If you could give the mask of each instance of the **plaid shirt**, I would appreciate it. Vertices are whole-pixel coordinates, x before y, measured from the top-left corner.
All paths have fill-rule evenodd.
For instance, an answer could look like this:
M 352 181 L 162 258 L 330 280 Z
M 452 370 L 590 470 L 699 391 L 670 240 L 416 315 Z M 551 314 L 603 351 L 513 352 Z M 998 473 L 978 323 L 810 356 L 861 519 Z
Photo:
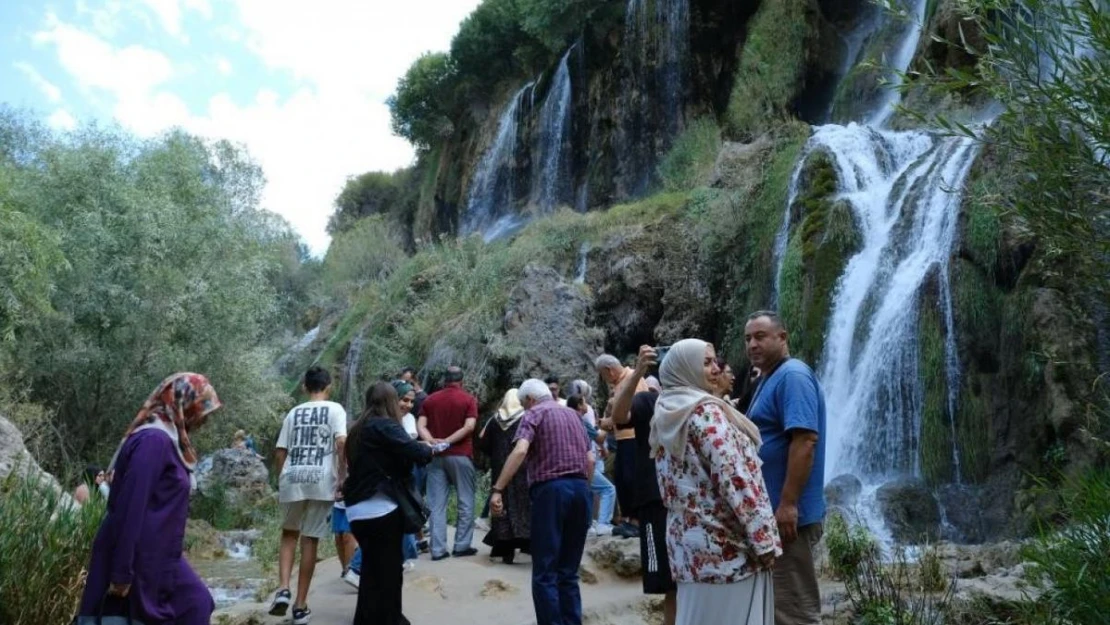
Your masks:
M 573 410 L 560 405 L 551 399 L 536 405 L 525 413 L 518 428 L 515 440 L 528 440 L 530 444 L 527 457 L 527 478 L 530 485 L 562 477 L 576 477 L 587 478 L 586 470 L 589 442 L 584 430 L 581 417 Z

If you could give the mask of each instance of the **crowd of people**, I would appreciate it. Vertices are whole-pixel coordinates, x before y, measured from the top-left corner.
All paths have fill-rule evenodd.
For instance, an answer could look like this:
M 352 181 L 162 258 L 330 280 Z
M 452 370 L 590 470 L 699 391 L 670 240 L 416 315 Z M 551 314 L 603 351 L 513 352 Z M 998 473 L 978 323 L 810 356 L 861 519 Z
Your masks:
M 775 312 L 761 311 L 750 316 L 744 330 L 750 373 L 738 399 L 731 369 L 704 340 L 686 339 L 667 347 L 641 347 L 633 367 L 606 353 L 593 363 L 608 392 L 602 406 L 589 382 L 576 378 L 563 390 L 559 378 L 529 379 L 504 394 L 496 411 L 479 426 L 478 400 L 465 390 L 462 369 L 448 367 L 441 390 L 425 394 L 411 367 L 366 389 L 362 413 L 350 423 L 344 406 L 330 400 L 332 381 L 328 370 L 313 366 L 302 378 L 307 400 L 286 414 L 273 452 L 282 522 L 277 588 L 269 612 L 304 625 L 312 619 L 308 601 L 320 540 L 333 534 L 344 580 L 359 589 L 353 623 L 403 624 L 402 577 L 425 551 L 433 562 L 478 555 L 473 543 L 476 523 L 492 558 L 511 565 L 522 552 L 531 558 L 533 601 L 538 624 L 579 624 L 583 618 L 578 573 L 588 537 L 609 535 L 639 539 L 644 593 L 663 595 L 666 625 L 763 624 L 814 625 L 820 622 L 820 601 L 812 550 L 822 533 L 825 412 L 823 393 L 810 367 L 789 355 L 787 328 Z M 197 455 L 188 438 L 221 404 L 205 376 L 182 372 L 162 382 L 135 417 L 107 471 L 91 466 L 81 496 L 108 498 L 107 515 L 94 543 L 81 615 L 129 614 L 145 623 L 207 623 L 214 606 L 206 588 L 182 557 L 184 529 Z M 487 500 L 478 502 L 476 450 L 488 461 L 491 485 Z M 453 488 L 457 500 L 455 533 L 448 542 L 448 498 Z M 236 434 L 236 447 L 247 448 L 245 437 Z M 291 584 L 298 550 L 297 585 Z M 486 508 L 475 518 L 476 503 Z

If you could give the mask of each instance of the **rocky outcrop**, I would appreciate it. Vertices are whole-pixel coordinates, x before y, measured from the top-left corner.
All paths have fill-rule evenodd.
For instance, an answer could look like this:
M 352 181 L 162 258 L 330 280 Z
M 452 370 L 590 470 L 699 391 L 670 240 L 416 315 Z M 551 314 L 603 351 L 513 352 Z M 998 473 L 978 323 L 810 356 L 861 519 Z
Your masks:
M 639 577 L 642 573 L 642 566 L 640 556 L 640 541 L 613 537 L 601 538 L 588 549 L 588 554 L 599 568 L 610 570 L 621 577 Z
M 508 371 L 509 377 L 515 381 L 554 374 L 564 378 L 580 376 L 591 369 L 594 358 L 602 352 L 602 332 L 586 323 L 591 299 L 585 287 L 568 282 L 561 274 L 551 267 L 530 264 L 525 267 L 522 277 L 511 290 L 503 321 L 503 335 L 497 337 L 492 351 L 512 364 Z
M 824 489 L 826 500 L 828 506 L 846 509 L 852 509 L 858 502 L 863 488 L 861 480 L 853 474 L 842 474 L 830 480 Z
M 916 544 L 937 540 L 940 532 L 940 508 L 931 490 L 922 481 L 910 479 L 902 479 L 885 484 L 876 491 L 876 501 L 882 516 L 895 541 L 902 543 Z
M 26 449 L 21 432 L 11 421 L 0 415 L 0 484 L 13 474 L 24 478 L 33 480 L 59 492 L 65 502 L 73 502 L 69 494 L 63 489 L 54 476 L 44 471 Z
M 198 492 L 208 494 L 222 489 L 229 504 L 237 506 L 251 506 L 273 495 L 269 482 L 269 473 L 261 458 L 250 451 L 235 449 L 222 449 L 199 461 L 196 473 Z

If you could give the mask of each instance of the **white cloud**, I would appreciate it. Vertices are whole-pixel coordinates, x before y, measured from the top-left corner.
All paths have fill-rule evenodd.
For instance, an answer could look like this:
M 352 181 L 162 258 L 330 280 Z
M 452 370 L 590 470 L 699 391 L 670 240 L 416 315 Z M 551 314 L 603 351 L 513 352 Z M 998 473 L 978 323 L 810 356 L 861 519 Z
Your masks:
M 301 83 L 296 92 L 279 94 L 262 86 L 251 103 L 238 104 L 225 94 L 212 94 L 203 113 L 190 112 L 183 101 L 165 88 L 174 73 L 174 65 L 160 52 L 136 46 L 118 49 L 91 34 L 53 19 L 35 41 L 55 44 L 61 64 L 86 88 L 102 89 L 114 95 L 114 114 L 121 123 L 145 135 L 176 125 L 203 136 L 242 142 L 264 169 L 268 182 L 262 198 L 265 207 L 285 216 L 317 254 L 327 247 L 326 223 L 335 199 L 347 177 L 375 169 L 390 170 L 410 164 L 414 153 L 406 141 L 392 135 L 385 100 L 411 62 L 425 51 L 446 49 L 462 18 L 478 4 L 478 0 L 409 0 L 405 2 L 368 2 L 364 0 L 322 0 L 307 11 L 302 3 L 261 0 L 236 0 L 242 24 L 216 24 L 214 29 L 225 41 L 240 37 L 270 69 L 288 71 Z M 200 13 L 212 10 L 204 0 L 182 0 L 185 6 Z
M 171 35 L 178 38 L 184 38 L 181 20 L 182 17 L 181 10 L 178 4 L 178 0 L 140 0 L 145 6 L 157 16 L 163 28 Z
M 31 82 L 40 90 L 51 103 L 58 103 L 61 99 L 61 92 L 58 87 L 43 77 L 34 67 L 27 63 L 23 62 L 15 62 L 14 67 L 26 75 Z
M 67 131 L 72 130 L 77 127 L 77 121 L 65 108 L 60 108 L 48 117 L 47 122 L 50 127 L 59 130 Z
M 230 61 L 223 57 L 221 57 L 216 60 L 216 65 L 218 70 L 222 75 L 226 76 L 230 76 L 233 72 L 233 67 Z
M 186 8 L 197 12 L 207 19 L 211 19 L 213 13 L 210 3 L 206 0 L 184 0 L 184 5 Z

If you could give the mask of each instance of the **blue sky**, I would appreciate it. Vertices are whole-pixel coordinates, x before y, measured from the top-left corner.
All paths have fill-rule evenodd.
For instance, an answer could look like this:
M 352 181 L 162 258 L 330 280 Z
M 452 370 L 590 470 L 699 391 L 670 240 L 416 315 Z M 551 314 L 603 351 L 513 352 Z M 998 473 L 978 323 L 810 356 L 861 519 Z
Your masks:
M 312 2 L 285 0 L 11 0 L 0 4 L 0 100 L 33 110 L 61 133 L 90 121 L 114 121 L 142 136 L 152 136 L 176 126 L 209 138 L 224 138 L 243 143 L 265 171 L 268 181 L 263 200 L 265 207 L 284 216 L 319 254 L 327 247 L 325 227 L 335 196 L 348 176 L 376 169 L 392 170 L 410 163 L 414 154 L 407 143 L 391 134 L 385 100 L 411 62 L 426 50 L 445 50 L 460 21 L 476 7 L 478 0 L 320 0 Z

